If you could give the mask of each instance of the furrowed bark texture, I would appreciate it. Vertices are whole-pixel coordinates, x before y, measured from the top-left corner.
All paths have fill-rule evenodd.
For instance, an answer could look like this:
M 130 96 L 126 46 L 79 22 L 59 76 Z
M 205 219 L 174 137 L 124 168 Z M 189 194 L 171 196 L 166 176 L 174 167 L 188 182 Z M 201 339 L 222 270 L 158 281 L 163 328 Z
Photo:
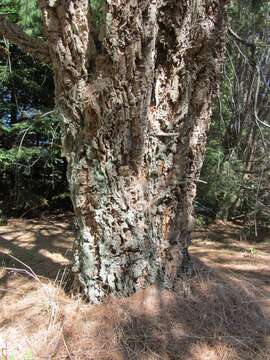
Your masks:
M 102 38 L 96 39 L 93 34 L 88 0 L 57 1 L 39 1 L 44 17 L 56 83 L 56 100 L 64 119 L 63 146 L 69 164 L 68 174 L 78 233 L 75 245 L 75 256 L 74 269 L 78 274 L 84 293 L 92 303 L 101 302 L 107 296 L 118 296 L 129 295 L 141 287 L 158 281 L 167 287 L 172 287 L 178 275 L 186 269 L 188 260 L 187 252 L 192 226 L 192 206 L 202 161 L 213 96 L 216 92 L 220 64 L 223 56 L 225 25 L 223 19 L 225 1 L 157 0 L 107 0 Z

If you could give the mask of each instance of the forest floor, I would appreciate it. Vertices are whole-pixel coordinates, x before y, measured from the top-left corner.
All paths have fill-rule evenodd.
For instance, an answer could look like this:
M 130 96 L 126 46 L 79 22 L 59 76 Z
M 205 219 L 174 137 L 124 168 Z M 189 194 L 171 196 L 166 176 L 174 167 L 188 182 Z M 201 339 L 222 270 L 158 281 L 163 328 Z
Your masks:
M 212 225 L 207 229 L 195 232 L 191 252 L 197 275 L 180 282 L 177 291 L 169 291 L 153 286 L 125 299 L 113 299 L 102 305 L 95 306 L 85 304 L 80 298 L 66 294 L 62 288 L 65 276 L 65 266 L 70 263 L 72 242 L 74 237 L 71 224 L 73 220 L 68 216 L 49 217 L 36 220 L 11 219 L 6 226 L 0 226 L 0 360 L 71 359 L 102 360 L 152 360 L 156 359 L 175 360 L 270 360 L 270 242 L 252 243 L 244 241 L 243 231 L 240 225 L 220 222 Z

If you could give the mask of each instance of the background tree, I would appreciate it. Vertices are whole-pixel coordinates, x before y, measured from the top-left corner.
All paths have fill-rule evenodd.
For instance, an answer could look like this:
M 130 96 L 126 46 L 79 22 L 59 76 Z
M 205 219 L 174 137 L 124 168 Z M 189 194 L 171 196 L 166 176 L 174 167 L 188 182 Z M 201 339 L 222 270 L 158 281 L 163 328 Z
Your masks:
M 178 274 L 188 268 L 188 248 L 192 226 L 192 205 L 202 162 L 213 97 L 217 91 L 218 75 L 223 56 L 225 27 L 224 14 L 225 1 L 161 1 L 149 0 L 128 2 L 124 0 L 105 2 L 98 22 L 93 20 L 93 10 L 87 0 L 53 1 L 39 0 L 39 6 L 43 15 L 44 32 L 47 42 L 22 32 L 21 28 L 5 19 L 0 22 L 0 32 L 13 43 L 52 66 L 54 77 L 56 104 L 63 118 L 63 149 L 68 162 L 68 177 L 78 233 L 75 246 L 75 260 L 74 269 L 77 273 L 85 294 L 91 302 L 98 302 L 108 295 L 127 295 L 148 284 L 158 281 L 171 288 Z
M 211 209 L 217 218 L 227 219 L 245 219 L 245 223 L 254 225 L 257 221 L 264 223 L 268 221 L 269 213 L 269 111 L 270 100 L 269 89 L 269 3 L 262 1 L 234 1 L 229 8 L 230 26 L 226 55 L 227 59 L 223 67 L 223 77 L 219 96 L 216 103 L 202 175 L 202 180 L 206 182 L 199 185 L 198 197 L 199 207 L 203 206 Z M 255 226 L 255 235 L 257 231 Z

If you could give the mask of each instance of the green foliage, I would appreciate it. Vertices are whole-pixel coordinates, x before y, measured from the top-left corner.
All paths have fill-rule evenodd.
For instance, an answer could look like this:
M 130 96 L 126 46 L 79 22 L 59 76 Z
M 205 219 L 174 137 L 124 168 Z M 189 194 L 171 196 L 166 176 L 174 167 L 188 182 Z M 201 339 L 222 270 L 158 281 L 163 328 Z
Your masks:
M 33 353 L 31 349 L 27 350 L 22 352 L 24 353 L 20 354 L 20 359 L 25 360 L 30 360 L 34 359 Z M 5 355 L 4 354 L 1 358 L 1 360 L 14 360 L 18 359 L 17 355 L 12 354 L 14 353 L 9 353 Z
M 0 15 L 7 15 L 11 17 L 13 21 L 16 20 L 18 21 L 18 1 L 6 0 L 1 0 L 1 4 Z
M 24 1 L 20 0 L 19 2 L 18 0 L 18 6 L 19 10 L 18 12 L 20 19 L 20 23 L 29 35 L 40 35 L 41 33 L 41 13 L 38 7 L 37 0 L 30 0 Z
M 7 224 L 7 220 L 1 209 L 0 210 L 0 226 L 3 226 Z
M 195 225 L 195 229 L 201 229 L 205 227 L 207 223 L 207 221 L 206 217 L 200 214 L 199 213 L 197 217 L 196 215 Z
M 37 0 L 1 0 L 1 6 L 0 15 L 6 15 L 14 22 L 20 24 L 29 35 L 37 36 L 41 36 L 41 15 L 40 11 L 38 7 Z
M 99 32 L 101 27 L 104 16 L 105 4 L 105 0 L 90 0 L 90 4 L 92 16 L 94 23 L 95 28 L 97 32 Z
M 67 184 L 65 174 L 66 168 L 65 161 L 61 158 L 60 135 L 60 120 L 56 113 L 51 113 L 46 116 L 39 115 L 26 121 L 9 126 L 1 125 L 0 144 L 4 144 L 0 150 L 0 189 L 1 207 L 7 213 L 24 213 L 31 209 L 45 209 L 58 204 L 69 204 L 69 200 L 66 195 Z M 62 193 L 66 194 L 61 197 Z
M 227 160 L 223 149 L 215 139 L 209 142 L 206 151 L 204 165 L 202 171 L 201 178 L 204 182 L 198 184 L 198 202 L 211 209 L 215 212 L 217 217 L 219 218 L 228 219 L 230 208 L 237 199 L 241 184 L 241 169 L 243 166 L 241 161 L 232 158 Z
M 3 213 L 0 218 L 4 218 L 4 214 L 13 215 L 32 214 L 36 211 L 62 206 L 70 206 L 70 200 L 67 196 L 66 163 L 61 156 L 60 135 L 61 121 L 56 113 L 52 111 L 54 104 L 54 87 L 51 69 L 47 66 L 40 63 L 24 53 L 17 47 L 3 39 L 0 43 L 3 55 L 0 59 L 0 144 L 0 207 Z M 41 19 L 36 0 L 2 0 L 0 13 L 7 16 L 14 22 L 20 24 L 27 33 L 33 36 L 40 36 Z
M 257 252 L 256 248 L 254 247 L 250 248 L 249 247 L 249 251 L 251 255 L 255 256 Z
M 10 44 L 6 41 L 2 41 L 2 46 L 6 51 L 5 57 L 0 58 L 0 82 L 1 86 L 0 109 L 0 118 L 4 119 L 8 122 L 12 122 L 23 121 L 29 111 L 32 113 L 38 110 L 44 111 L 53 107 L 54 103 L 53 96 L 52 96 L 54 89 L 52 74 L 48 66 L 41 64 L 33 59 L 33 58 L 22 53 L 20 49 L 15 46 Z

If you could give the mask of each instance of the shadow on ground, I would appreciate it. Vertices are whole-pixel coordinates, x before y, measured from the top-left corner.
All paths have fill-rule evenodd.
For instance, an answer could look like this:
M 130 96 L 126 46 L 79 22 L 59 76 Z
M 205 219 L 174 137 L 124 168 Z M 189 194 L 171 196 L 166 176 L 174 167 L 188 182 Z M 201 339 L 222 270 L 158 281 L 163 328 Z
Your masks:
M 199 260 L 194 258 L 198 272 L 196 278 L 185 280 L 184 285 L 179 286 L 178 292 L 167 291 L 154 286 L 124 300 L 115 300 L 103 306 L 86 310 L 81 321 L 82 333 L 86 335 L 84 340 L 79 341 L 80 352 L 76 352 L 71 342 L 69 346 L 75 359 L 84 359 L 83 355 L 90 349 L 93 359 L 151 359 L 216 360 L 220 359 L 242 360 L 269 359 L 270 320 L 264 312 L 256 293 L 247 283 L 236 281 L 208 267 Z M 89 319 L 88 325 L 82 319 Z M 64 333 L 69 338 L 69 332 Z M 78 319 L 75 323 L 81 323 Z
M 18 274 L 25 275 L 31 278 L 33 274 L 49 279 L 54 280 L 58 277 L 62 269 L 70 263 L 72 243 L 74 239 L 74 233 L 72 229 L 72 215 L 66 216 L 61 216 L 51 217 L 44 219 L 13 219 L 9 221 L 8 225 L 0 227 L 0 268 L 3 268 L 0 272 L 0 298 L 6 295 L 9 288 L 9 282 L 15 279 Z M 11 269 L 19 269 L 14 271 Z
M 0 301 L 4 312 L 0 318 L 0 335 L 11 348 L 21 353 L 31 344 L 31 351 L 34 359 L 119 360 L 236 360 L 270 360 L 270 288 L 268 278 L 270 249 L 266 247 L 259 249 L 255 257 L 246 257 L 243 262 L 239 262 L 239 255 L 251 245 L 234 240 L 232 236 L 225 242 L 209 241 L 209 235 L 217 238 L 218 234 L 205 233 L 205 237 L 196 239 L 192 248 L 193 259 L 197 276 L 179 281 L 174 292 L 153 286 L 125 299 L 113 299 L 102 305 L 92 306 L 70 297 L 60 289 L 49 293 L 25 276 L 12 275 L 11 271 L 6 272 L 1 280 L 5 295 Z M 73 234 L 69 226 L 70 220 L 61 219 L 47 220 L 35 222 L 22 221 L 19 226 L 16 222 L 2 229 L 0 244 L 2 251 L 12 250 L 14 255 L 31 266 L 36 273 L 53 280 L 59 269 L 69 262 L 66 252 L 72 245 Z M 21 341 L 27 336 L 26 342 Z

